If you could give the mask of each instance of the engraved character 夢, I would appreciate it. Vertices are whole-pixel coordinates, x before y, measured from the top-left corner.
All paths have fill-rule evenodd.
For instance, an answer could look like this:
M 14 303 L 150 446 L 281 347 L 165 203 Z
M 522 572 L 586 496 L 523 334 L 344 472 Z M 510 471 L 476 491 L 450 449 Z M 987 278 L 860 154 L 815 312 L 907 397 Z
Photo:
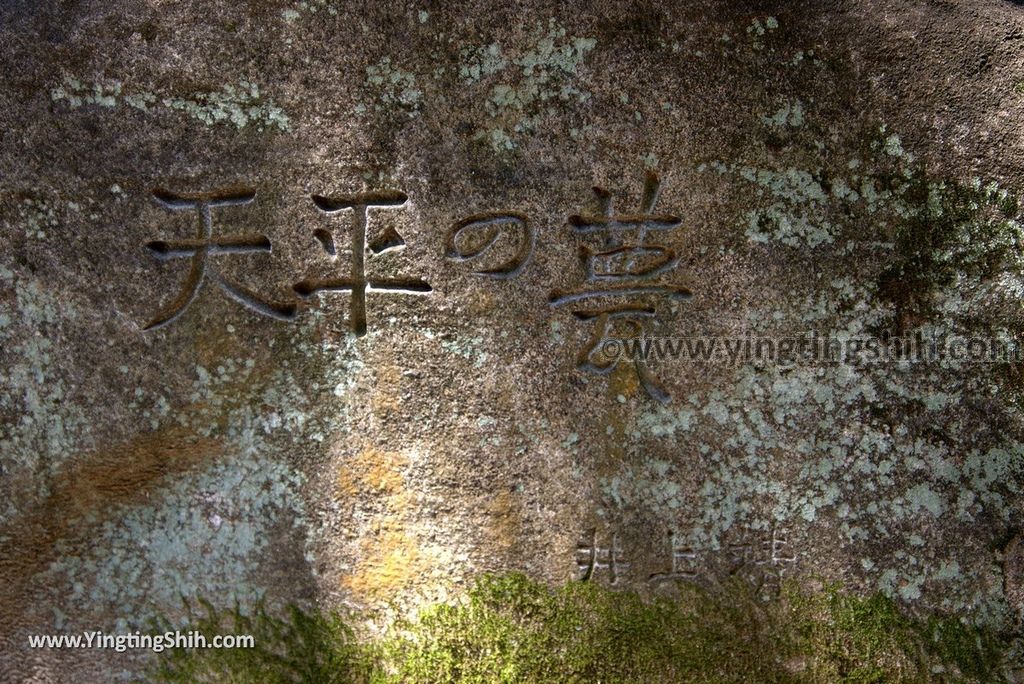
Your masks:
M 655 173 L 648 172 L 639 211 L 633 214 L 615 214 L 610 193 L 602 188 L 593 188 L 599 202 L 600 213 L 573 215 L 568 220 L 576 234 L 603 236 L 605 245 L 598 250 L 586 248 L 581 252 L 585 268 L 585 279 L 590 289 L 572 292 L 554 292 L 550 297 L 551 307 L 574 306 L 572 314 L 581 320 L 594 321 L 594 333 L 578 357 L 578 366 L 584 371 L 601 374 L 611 373 L 621 359 L 621 354 L 612 358 L 605 357 L 606 342 L 615 338 L 616 329 L 627 328 L 629 337 L 642 342 L 647 333 L 649 323 L 656 315 L 654 300 L 664 298 L 681 301 L 691 298 L 691 293 L 687 288 L 658 282 L 659 277 L 673 270 L 680 260 L 672 248 L 650 241 L 650 234 L 674 230 L 681 225 L 681 219 L 673 215 L 654 213 L 661 184 Z M 640 383 L 651 397 L 666 404 L 671 397 L 642 361 L 635 357 L 634 364 Z M 583 302 L 596 302 L 591 307 L 583 306 Z

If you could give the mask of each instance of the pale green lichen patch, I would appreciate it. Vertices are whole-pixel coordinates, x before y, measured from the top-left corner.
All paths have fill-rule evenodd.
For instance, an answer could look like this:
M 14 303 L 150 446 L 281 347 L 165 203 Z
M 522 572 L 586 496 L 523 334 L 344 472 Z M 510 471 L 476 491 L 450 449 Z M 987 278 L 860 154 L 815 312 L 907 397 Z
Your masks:
M 505 69 L 509 64 L 503 56 L 501 46 L 495 42 L 487 46 L 475 47 L 464 47 L 460 52 L 460 63 L 458 69 L 459 76 L 465 84 L 470 85 L 485 77 L 491 76 Z
M 806 246 L 813 247 L 834 241 L 834 227 L 827 217 L 826 206 L 828 199 L 825 191 L 812 173 L 804 169 L 788 168 L 780 171 L 713 162 L 712 168 L 721 174 L 734 174 L 755 186 L 758 195 L 766 200 L 761 207 L 747 211 L 744 216 L 745 233 L 750 240 L 763 243 L 774 240 L 793 247 Z
M 874 244 L 880 248 L 901 247 L 893 242 L 894 237 L 908 237 L 910 243 L 926 249 L 933 243 L 946 252 L 934 254 L 931 264 L 979 263 L 972 250 L 987 254 L 1004 254 L 1015 244 L 1021 244 L 1021 228 L 1013 216 L 1017 204 L 1003 188 L 974 181 L 973 192 L 966 186 L 926 180 L 914 165 L 915 156 L 904 149 L 900 137 L 881 126 L 870 146 L 873 155 L 866 166 L 860 159 L 852 159 L 843 168 L 831 169 L 790 166 L 768 168 L 747 164 L 714 161 L 697 168 L 740 179 L 752 186 L 759 201 L 739 212 L 738 222 L 748 239 L 757 243 L 786 245 L 794 248 L 830 245 L 843 235 L 846 225 L 853 225 L 857 218 L 873 222 Z M 806 120 L 805 111 L 788 104 L 770 116 L 761 117 L 761 123 L 772 132 L 788 121 L 791 128 L 801 128 Z M 912 227 L 958 223 L 963 230 L 951 232 L 961 238 L 947 237 L 947 231 L 935 231 L 935 236 L 924 240 Z M 978 225 L 973 229 L 964 218 L 978 216 Z M 995 240 L 1004 245 L 1000 251 L 993 248 Z M 797 110 L 799 125 L 792 120 Z M 896 226 L 905 226 L 899 234 Z M 857 243 L 868 242 L 858 237 Z
M 125 95 L 124 102 L 129 106 L 142 111 L 148 111 L 150 107 L 157 103 L 158 99 L 155 94 L 148 92 L 138 92 Z
M 659 159 L 657 155 L 653 153 L 646 153 L 638 157 L 647 169 L 656 170 L 658 167 Z
M 377 63 L 366 68 L 366 83 L 377 90 L 380 103 L 387 108 L 397 107 L 405 110 L 412 115 L 421 107 L 423 99 L 423 92 L 416 85 L 416 76 L 411 72 L 402 69 L 393 64 L 390 57 L 384 57 Z
M 577 76 L 586 57 L 596 46 L 596 39 L 570 36 L 565 28 L 552 19 L 546 25 L 538 25 L 525 48 L 503 47 L 496 43 L 480 47 L 462 49 L 458 75 L 467 84 L 496 81 L 491 87 L 485 104 L 489 120 L 487 126 L 477 137 L 488 142 L 495 151 L 514 149 L 516 134 L 533 132 L 543 117 L 556 114 L 564 105 L 586 101 L 591 94 L 577 85 Z
M 303 14 L 315 15 L 320 12 L 326 13 L 331 16 L 336 16 L 339 12 L 333 0 L 299 0 L 281 12 L 282 17 L 286 23 L 291 24 L 301 18 Z
M 146 101 L 153 96 L 148 93 L 142 93 L 129 95 L 123 94 L 123 86 L 120 81 L 108 79 L 90 84 L 81 81 L 73 76 L 67 75 L 61 83 L 50 90 L 51 100 L 55 102 L 64 102 L 73 109 L 91 105 L 113 108 L 123 101 L 144 109 Z
M 800 99 L 792 102 L 788 102 L 782 105 L 775 113 L 770 116 L 762 117 L 762 123 L 773 127 L 780 128 L 789 127 L 796 128 L 802 126 L 804 122 L 804 113 L 803 106 Z
M 753 19 L 750 25 L 746 26 L 746 33 L 751 38 L 752 44 L 755 50 L 764 50 L 766 37 L 779 28 L 779 22 L 774 16 L 767 16 L 763 21 L 759 18 Z
M 1018 216 L 1019 201 L 995 183 L 984 185 L 976 179 L 968 185 L 929 181 L 913 177 L 899 190 L 903 199 L 896 208 L 902 222 L 895 238 L 895 259 L 879 276 L 882 297 L 904 311 L 923 313 L 933 310 L 961 320 L 965 314 L 977 315 L 979 311 L 1001 301 L 1020 301 L 1024 292 L 1024 230 Z M 1008 331 L 992 330 L 993 335 L 1009 335 Z
M 963 544 L 964 537 L 982 518 L 1008 530 L 1018 514 L 1014 503 L 1024 485 L 1024 434 L 1020 429 L 1020 387 L 1005 363 L 972 363 L 966 360 L 873 362 L 867 347 L 849 348 L 844 363 L 787 364 L 776 361 L 738 361 L 713 381 L 713 388 L 690 392 L 671 406 L 643 410 L 626 430 L 641 454 L 645 445 L 687 444 L 687 457 L 701 462 L 702 481 L 686 508 L 685 526 L 695 550 L 719 548 L 733 529 L 789 529 L 791 538 L 801 529 L 812 542 L 822 528 L 859 554 L 855 569 L 867 585 L 906 602 L 924 601 L 1002 627 L 1011 616 L 998 572 L 980 544 Z M 1004 342 L 1007 353 L 1014 352 L 1024 294 L 1024 241 L 1016 198 L 997 185 L 928 177 L 897 134 L 882 127 L 873 130 L 861 156 L 836 159 L 819 168 L 803 166 L 821 147 L 806 124 L 791 132 L 794 142 L 775 167 L 760 161 L 715 162 L 706 167 L 741 180 L 757 191 L 738 198 L 733 209 L 748 239 L 737 250 L 765 255 L 784 267 L 813 248 L 824 270 L 820 279 L 800 276 L 788 284 L 785 296 L 747 308 L 743 329 L 755 338 L 801 337 L 811 330 L 841 343 L 871 336 L 908 336 L 908 319 L 923 336 L 963 344 L 976 334 Z M 641 464 L 625 464 L 602 480 L 602 505 L 611 519 L 622 511 L 646 511 L 653 520 L 680 519 L 664 495 L 665 483 L 643 476 Z M 998 432 L 980 427 L 992 423 L 1006 427 Z M 671 470 L 665 479 L 684 484 Z M 761 122 L 776 135 L 775 121 Z
M 865 543 L 878 534 L 885 538 L 899 530 L 941 521 L 944 526 L 970 525 L 977 515 L 994 515 L 1010 523 L 1011 508 L 1005 494 L 1018 492 L 1024 481 L 1024 444 L 1010 439 L 997 448 L 969 448 L 961 458 L 940 441 L 934 442 L 899 424 L 891 432 L 860 417 L 865 407 L 899 404 L 906 398 L 925 397 L 934 392 L 948 393 L 955 385 L 944 372 L 918 374 L 906 368 L 894 373 L 891 368 L 824 368 L 764 369 L 746 365 L 736 371 L 733 390 L 691 394 L 681 407 L 659 409 L 639 415 L 634 439 L 668 439 L 692 445 L 692 457 L 702 460 L 706 475 L 698 500 L 689 504 L 696 517 L 691 539 L 697 548 L 717 549 L 728 530 L 737 525 L 759 530 L 773 524 L 793 528 L 827 518 L 848 544 Z M 958 546 L 944 549 L 918 536 L 908 545 L 923 547 L 916 557 L 892 557 L 881 566 L 877 556 L 864 566 L 865 575 L 878 577 L 878 589 L 907 600 L 917 599 L 928 582 L 950 580 L 952 569 L 961 566 Z M 662 520 L 671 517 L 679 506 L 664 495 L 671 478 L 646 477 L 628 467 L 603 481 L 603 499 L 610 511 L 646 509 Z M 1006 619 L 1006 603 L 984 583 L 963 582 L 944 590 L 944 605 L 952 610 L 974 611 L 977 617 L 999 624 Z M 847 300 L 837 299 L 833 316 L 853 302 L 871 299 L 862 289 Z M 779 454 L 789 454 L 804 465 L 793 472 Z
M 46 200 L 26 198 L 18 205 L 19 223 L 26 237 L 32 239 L 45 240 L 48 235 L 47 231 L 51 231 L 58 227 L 60 223 L 55 206 Z
M 441 347 L 446 351 L 473 362 L 474 366 L 478 368 L 483 366 L 491 356 L 484 350 L 484 341 L 482 337 L 463 337 L 455 340 L 445 340 L 441 342 Z
M 266 547 L 291 548 L 298 563 L 310 561 L 308 527 L 299 490 L 304 480 L 292 459 L 297 434 L 304 444 L 321 442 L 347 428 L 347 397 L 363 365 L 351 338 L 340 344 L 311 341 L 321 315 L 313 313 L 279 342 L 285 342 L 273 369 L 260 368 L 254 358 L 223 356 L 214 364 L 194 366 L 191 393 L 177 396 L 164 388 L 126 385 L 124 396 L 111 397 L 113 410 L 127 411 L 151 429 L 156 441 L 142 446 L 146 453 L 161 446 L 161 435 L 187 435 L 201 443 L 168 442 L 173 457 L 155 468 L 157 474 L 167 465 L 172 472 L 147 483 L 145 498 L 126 491 L 127 500 L 108 500 L 100 508 L 68 498 L 81 493 L 95 497 L 88 485 L 66 487 L 58 500 L 83 507 L 65 522 L 53 524 L 52 557 L 42 558 L 33 582 L 48 590 L 62 608 L 54 613 L 54 629 L 62 629 L 83 614 L 99 620 L 97 611 L 109 609 L 120 632 L 145 628 L 156 614 L 177 611 L 182 596 L 216 596 L 218 605 L 250 606 L 269 586 L 259 570 Z M 4 474 L 46 483 L 63 472 L 71 455 L 87 470 L 93 454 L 86 412 L 73 399 L 61 372 L 62 328 L 79 320 L 75 308 L 0 261 L 0 289 L 14 289 L 18 314 L 34 333 L 25 337 L 4 318 L 0 318 L 0 335 L 5 363 L 3 383 L 18 390 L 0 395 L 0 413 L 18 412 L 22 421 L 9 421 L 0 436 Z M 19 513 L 12 498 L 6 498 L 0 519 Z M 128 377 L 134 369 L 124 364 L 116 371 Z M 118 464 L 117 477 L 134 464 Z M 184 460 L 189 470 L 173 471 Z
M 276 128 L 281 131 L 290 131 L 290 122 L 286 113 L 271 100 L 262 98 L 259 88 L 255 83 L 241 79 L 236 85 L 231 84 L 223 85 L 219 91 L 205 92 L 197 92 L 185 97 L 164 98 L 160 101 L 166 106 L 186 113 L 190 116 L 209 125 L 220 123 L 230 123 L 240 130 L 250 125 L 261 131 L 265 129 Z
M 36 495 L 44 494 L 46 478 L 32 476 L 40 473 L 53 474 L 79 449 L 89 444 L 90 424 L 85 409 L 69 399 L 75 387 L 68 382 L 60 348 L 56 341 L 65 327 L 72 325 L 79 313 L 77 307 L 34 278 L 19 275 L 11 262 L 0 261 L 1 288 L 12 292 L 13 312 L 0 316 L 0 350 L 4 363 L 0 371 L 0 383 L 8 390 L 0 393 L 0 414 L 8 418 L 0 424 L 0 458 L 5 476 L 37 483 Z M 30 492 L 19 491 L 3 498 L 0 508 L 0 520 L 6 520 L 16 513 Z M 12 315 L 16 315 L 20 322 L 15 326 Z
M 484 45 L 466 45 L 459 49 L 457 64 L 453 65 L 456 79 L 464 85 L 480 89 L 486 120 L 475 135 L 476 139 L 487 143 L 494 151 L 503 152 L 515 149 L 518 135 L 535 131 L 544 118 L 556 115 L 568 105 L 585 102 L 591 94 L 577 84 L 579 71 L 586 57 L 596 46 L 596 39 L 569 35 L 565 28 L 552 18 L 547 24 L 537 24 L 525 45 L 518 46 L 494 42 Z M 358 103 L 354 108 L 359 115 L 371 110 L 400 110 L 412 117 L 418 115 L 426 104 L 425 86 L 444 77 L 453 68 L 440 63 L 430 72 L 418 72 L 402 67 L 392 56 L 385 56 L 366 68 L 365 85 L 376 94 L 374 104 Z M 417 15 L 417 21 L 422 25 L 430 15 L 424 12 Z
M 238 449 L 199 473 L 172 483 L 153 505 L 127 506 L 115 511 L 106 511 L 116 523 L 105 524 L 91 540 L 93 551 L 83 555 L 67 553 L 52 563 L 44 574 L 49 582 L 72 587 L 62 609 L 82 611 L 95 604 L 118 606 L 116 630 L 124 632 L 144 626 L 160 609 L 172 607 L 184 597 L 216 594 L 219 604 L 248 606 L 262 597 L 263 588 L 252 573 L 254 557 L 267 545 L 280 524 L 292 528 L 300 523 L 302 504 L 297 495 L 298 476 L 287 467 L 262 453 L 251 428 L 229 429 L 229 441 Z M 58 615 L 54 629 L 65 627 Z
M 61 84 L 51 89 L 50 94 L 51 98 L 54 102 L 65 101 L 73 108 L 89 105 L 94 105 L 111 108 L 115 107 L 122 94 L 122 84 L 117 81 L 98 82 L 91 84 L 86 84 L 71 76 L 66 76 Z
M 611 502 L 616 510 L 636 503 L 638 498 L 643 497 L 645 505 L 654 507 L 663 511 L 679 511 L 685 504 L 685 496 L 681 486 L 671 477 L 676 467 L 666 461 L 655 459 L 647 459 L 637 468 L 630 466 L 612 476 L 601 478 L 599 485 L 604 499 Z M 604 510 L 599 510 L 599 514 L 605 514 Z
M 62 83 L 51 90 L 50 95 L 53 102 L 65 102 L 73 109 L 91 105 L 114 108 L 122 104 L 144 112 L 159 106 L 182 112 L 208 125 L 229 124 L 238 129 L 253 127 L 260 131 L 274 129 L 281 131 L 289 131 L 291 127 L 287 114 L 270 99 L 262 96 L 259 87 L 256 83 L 242 79 L 235 84 L 226 84 L 217 91 L 196 92 L 184 97 L 163 96 L 144 90 L 127 91 L 119 81 L 110 80 L 88 84 L 68 75 Z

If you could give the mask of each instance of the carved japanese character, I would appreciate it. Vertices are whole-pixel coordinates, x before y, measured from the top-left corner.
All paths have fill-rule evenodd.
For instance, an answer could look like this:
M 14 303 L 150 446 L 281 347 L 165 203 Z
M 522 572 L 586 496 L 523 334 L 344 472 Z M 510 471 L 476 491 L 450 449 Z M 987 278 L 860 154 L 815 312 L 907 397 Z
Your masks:
M 494 212 L 471 215 L 457 222 L 449 233 L 446 246 L 446 257 L 459 262 L 475 260 L 494 250 L 503 237 L 513 240 L 516 247 L 514 253 L 503 262 L 474 272 L 475 274 L 496 279 L 507 279 L 515 277 L 525 268 L 531 257 L 535 246 L 535 235 L 530 227 L 526 216 L 510 212 Z
M 656 297 L 683 301 L 692 297 L 688 288 L 657 282 L 658 278 L 678 266 L 679 258 L 671 248 L 650 242 L 649 233 L 669 231 L 679 227 L 682 221 L 676 216 L 653 213 L 661 185 L 655 173 L 648 172 L 639 212 L 634 214 L 617 214 L 613 212 L 611 195 L 605 189 L 593 188 L 599 203 L 600 213 L 570 216 L 569 223 L 577 234 L 604 236 L 604 246 L 598 250 L 587 248 L 582 251 L 586 282 L 596 285 L 592 289 L 570 292 L 553 292 L 550 298 L 551 305 L 556 308 L 590 301 L 603 302 L 592 308 L 573 310 L 576 318 L 595 321 L 595 332 L 578 359 L 578 367 L 587 372 L 608 373 L 618 364 L 620 356 L 603 361 L 595 359 L 607 340 L 614 338 L 616 321 L 620 321 L 627 327 L 632 337 L 644 339 L 648 322 L 655 317 L 655 307 L 647 303 Z M 640 382 L 650 396 L 666 404 L 671 397 L 640 359 L 636 358 L 634 362 Z
M 677 543 L 674 534 L 670 531 L 668 535 L 668 549 L 671 555 L 671 570 L 667 572 L 657 573 L 650 575 L 648 582 L 655 583 L 673 581 L 692 581 L 698 577 L 698 571 L 693 567 L 697 554 L 691 546 Z
M 271 243 L 264 235 L 250 234 L 218 238 L 213 237 L 213 208 L 247 205 L 255 199 L 255 192 L 213 195 L 197 194 L 177 194 L 157 189 L 153 194 L 157 202 L 167 209 L 175 211 L 193 210 L 197 212 L 198 224 L 195 238 L 171 241 L 157 240 L 146 243 L 147 248 L 160 260 L 187 258 L 191 261 L 190 270 L 180 294 L 166 306 L 161 309 L 143 329 L 150 330 L 166 325 L 179 317 L 197 297 L 203 283 L 209 277 L 230 297 L 241 304 L 261 314 L 289 322 L 294 318 L 296 310 L 294 303 L 277 303 L 266 300 L 243 286 L 233 282 L 219 273 L 210 261 L 210 257 L 271 251 Z
M 308 278 L 292 286 L 300 296 L 307 298 L 322 292 L 350 292 L 349 317 L 350 330 L 357 336 L 365 335 L 367 329 L 366 306 L 366 294 L 373 291 L 418 295 L 429 293 L 433 290 L 427 282 L 417 278 L 387 278 L 367 277 L 365 266 L 367 247 L 373 255 L 404 247 L 405 241 L 392 227 L 368 241 L 368 208 L 400 207 L 406 203 L 407 195 L 397 191 L 382 191 L 332 197 L 312 196 L 313 203 L 325 214 L 334 214 L 350 208 L 353 213 L 354 226 L 351 237 L 351 252 L 349 272 L 338 277 L 325 279 Z M 320 227 L 313 234 L 333 260 L 338 257 L 333 233 Z
M 610 544 L 604 547 L 598 545 L 596 529 L 588 533 L 587 538 L 578 544 L 576 552 L 576 562 L 580 580 L 585 581 L 592 580 L 598 572 L 603 571 L 607 573 L 610 584 L 616 585 L 630 565 L 622 560 L 617 535 L 613 532 Z

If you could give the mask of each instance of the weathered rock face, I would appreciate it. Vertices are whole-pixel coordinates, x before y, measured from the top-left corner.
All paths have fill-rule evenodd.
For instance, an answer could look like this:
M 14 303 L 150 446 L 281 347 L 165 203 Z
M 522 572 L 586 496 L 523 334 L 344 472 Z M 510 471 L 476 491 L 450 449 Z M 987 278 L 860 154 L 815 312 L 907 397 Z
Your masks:
M 0 627 L 5 675 L 57 681 L 66 673 L 138 672 L 147 654 L 25 649 L 27 634 L 143 630 L 155 615 L 180 616 L 180 600 L 308 602 L 367 608 L 437 599 L 482 571 L 521 570 L 557 583 L 577 576 L 653 592 L 671 591 L 672 577 L 707 583 L 737 573 L 769 593 L 780 577 L 821 576 L 1000 626 L 1017 618 L 1017 578 L 1003 578 L 1002 551 L 1022 519 L 1022 426 L 1019 363 L 952 360 L 872 362 L 872 343 L 897 337 L 1011 339 L 1021 329 L 1021 108 L 1024 103 L 1024 14 L 1012 3 L 790 3 L 739 7 L 732 2 L 486 5 L 462 9 L 430 3 L 149 3 L 128 1 L 91 4 L 3 2 L 0 161 L 0 376 Z M 638 337 L 719 344 L 714 359 L 632 362 L 617 341 Z M 790 363 L 780 351 L 815 337 L 864 348 L 845 363 Z

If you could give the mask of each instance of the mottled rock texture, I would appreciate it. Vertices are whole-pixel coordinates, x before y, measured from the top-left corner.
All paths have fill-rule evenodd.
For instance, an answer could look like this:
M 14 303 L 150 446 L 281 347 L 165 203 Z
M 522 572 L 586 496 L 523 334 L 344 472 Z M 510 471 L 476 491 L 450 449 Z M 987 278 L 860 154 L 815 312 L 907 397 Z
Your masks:
M 751 360 L 637 366 L 622 361 L 602 375 L 584 352 L 606 313 L 616 335 L 783 337 L 815 332 L 840 339 L 931 333 L 1009 339 L 1021 332 L 1024 67 L 1024 9 L 1010 2 L 650 2 L 498 3 L 112 1 L 0 3 L 0 548 L 0 677 L 63 681 L 139 673 L 149 654 L 25 649 L 27 634 L 143 630 L 156 615 L 182 618 L 181 597 L 224 605 L 300 602 L 373 611 L 393 603 L 401 609 L 450 595 L 482 571 L 520 570 L 553 583 L 580 576 L 651 592 L 671 592 L 666 572 L 709 583 L 735 572 L 769 593 L 779 577 L 823 577 L 896 597 L 911 610 L 944 610 L 1002 629 L 1019 620 L 1024 422 L 1020 363 L 869 363 L 797 365 Z M 638 293 L 630 316 L 600 300 L 560 303 L 559 296 L 610 284 L 587 276 L 587 254 L 622 246 L 580 229 L 598 224 L 606 190 L 613 217 L 657 215 L 672 227 L 649 236 L 679 263 L 645 283 L 693 296 Z M 351 294 L 360 260 L 369 279 L 363 314 Z

